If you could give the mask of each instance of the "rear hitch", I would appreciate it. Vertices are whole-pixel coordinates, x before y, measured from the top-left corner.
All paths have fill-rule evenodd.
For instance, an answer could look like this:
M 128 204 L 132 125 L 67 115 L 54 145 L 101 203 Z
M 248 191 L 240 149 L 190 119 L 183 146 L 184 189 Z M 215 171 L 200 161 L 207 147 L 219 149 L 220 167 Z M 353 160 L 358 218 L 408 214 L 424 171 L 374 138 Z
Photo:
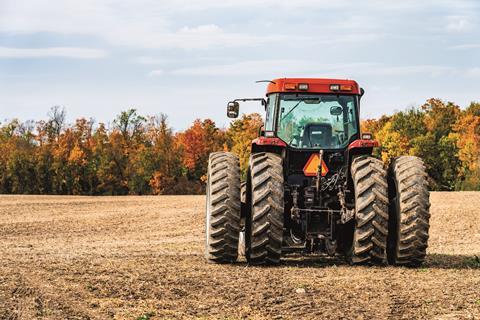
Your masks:
M 298 190 L 298 186 L 292 186 L 293 189 L 292 194 L 292 200 L 293 204 L 291 210 L 291 217 L 296 223 L 300 222 L 300 209 L 298 205 L 298 198 L 299 194 Z
M 353 209 L 348 209 L 346 205 L 345 196 L 343 189 L 340 189 L 337 195 L 338 195 L 339 201 L 341 206 L 340 223 L 344 224 L 353 219 L 355 214 L 355 210 Z

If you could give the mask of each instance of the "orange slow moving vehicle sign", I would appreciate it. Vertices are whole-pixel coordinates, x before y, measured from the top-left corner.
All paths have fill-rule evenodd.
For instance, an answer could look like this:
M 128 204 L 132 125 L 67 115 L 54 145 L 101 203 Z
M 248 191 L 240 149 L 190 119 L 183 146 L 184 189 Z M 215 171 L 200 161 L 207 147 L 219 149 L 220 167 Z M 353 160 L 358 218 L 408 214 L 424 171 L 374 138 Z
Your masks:
M 320 157 L 318 153 L 316 153 L 311 155 L 311 156 L 304 167 L 303 170 L 305 176 L 316 176 L 317 174 L 320 162 Z M 324 161 L 322 159 L 322 176 L 325 176 L 328 172 L 329 170 Z

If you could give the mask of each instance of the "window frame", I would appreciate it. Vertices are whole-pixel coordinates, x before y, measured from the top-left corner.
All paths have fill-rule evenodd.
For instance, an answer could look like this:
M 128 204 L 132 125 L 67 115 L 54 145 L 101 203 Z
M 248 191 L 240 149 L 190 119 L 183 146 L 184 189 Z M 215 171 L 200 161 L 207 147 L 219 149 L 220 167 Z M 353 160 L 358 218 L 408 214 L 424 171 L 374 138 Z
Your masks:
M 275 132 L 275 137 L 277 134 L 277 128 L 278 114 L 279 98 L 280 94 L 278 93 L 272 93 L 267 96 L 267 103 L 265 109 L 265 117 L 264 130 L 267 131 L 271 131 Z M 267 128 L 267 121 L 268 109 L 270 102 L 274 96 L 275 100 L 274 105 L 272 105 L 273 111 L 272 118 L 273 116 L 272 123 L 272 128 L 268 129 Z
M 315 95 L 342 96 L 353 96 L 353 101 L 354 115 L 357 128 L 357 132 L 349 137 L 344 146 L 336 148 L 325 148 L 322 150 L 330 150 L 334 151 L 343 150 L 347 148 L 353 141 L 358 140 L 361 135 L 360 116 L 360 99 L 359 95 L 355 94 L 348 94 L 344 93 L 340 94 L 334 93 L 318 93 L 288 92 L 284 92 L 280 93 L 271 93 L 268 97 L 275 94 L 278 96 L 276 98 L 275 109 L 274 130 L 275 136 L 283 141 L 289 148 L 300 151 L 317 151 L 323 149 L 314 147 L 310 148 L 301 148 L 290 145 L 287 141 L 285 141 L 277 135 L 279 130 L 278 126 L 280 122 L 279 115 L 280 117 L 280 108 L 281 96 L 285 94 L 286 95 L 296 94 L 299 95 Z

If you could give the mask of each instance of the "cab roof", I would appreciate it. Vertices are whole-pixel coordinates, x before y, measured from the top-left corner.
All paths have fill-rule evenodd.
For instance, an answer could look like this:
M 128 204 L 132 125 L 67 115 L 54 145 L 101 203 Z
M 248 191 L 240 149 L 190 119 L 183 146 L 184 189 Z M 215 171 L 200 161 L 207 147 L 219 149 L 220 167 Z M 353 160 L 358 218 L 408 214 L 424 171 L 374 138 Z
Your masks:
M 333 93 L 352 94 L 356 95 L 360 94 L 360 89 L 356 81 L 352 80 L 342 79 L 311 78 L 278 78 L 280 79 L 275 79 L 270 82 L 267 88 L 267 95 L 273 93 Z

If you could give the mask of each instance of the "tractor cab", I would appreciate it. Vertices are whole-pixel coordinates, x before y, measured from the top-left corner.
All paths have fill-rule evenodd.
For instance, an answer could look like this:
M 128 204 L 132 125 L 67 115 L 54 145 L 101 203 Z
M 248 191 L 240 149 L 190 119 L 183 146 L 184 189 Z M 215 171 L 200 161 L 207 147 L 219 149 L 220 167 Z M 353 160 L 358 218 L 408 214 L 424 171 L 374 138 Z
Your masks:
M 338 150 L 347 148 L 349 143 L 360 138 L 359 121 L 359 109 L 360 99 L 364 92 L 354 80 L 319 79 L 308 79 L 286 78 L 269 81 L 266 98 L 247 98 L 237 99 L 229 103 L 227 109 L 227 117 L 236 118 L 239 112 L 239 101 L 261 101 L 265 108 L 265 117 L 264 126 L 260 138 L 276 138 L 277 143 L 284 144 L 295 149 L 321 149 Z
M 228 117 L 237 117 L 239 110 L 239 101 L 260 101 L 265 109 L 264 125 L 258 138 L 252 142 L 252 152 L 268 150 L 281 153 L 284 160 L 286 180 L 293 185 L 310 185 L 317 175 L 316 168 L 307 172 L 304 169 L 307 163 L 319 157 L 322 150 L 322 164 L 329 169 L 329 173 L 321 175 L 327 180 L 338 173 L 345 174 L 348 170 L 349 162 L 353 155 L 361 153 L 370 154 L 377 143 L 367 134 L 361 139 L 359 119 L 359 107 L 361 98 L 364 92 L 354 80 L 329 79 L 285 78 L 269 81 L 265 98 L 255 98 L 237 99 L 228 103 L 227 112 Z

